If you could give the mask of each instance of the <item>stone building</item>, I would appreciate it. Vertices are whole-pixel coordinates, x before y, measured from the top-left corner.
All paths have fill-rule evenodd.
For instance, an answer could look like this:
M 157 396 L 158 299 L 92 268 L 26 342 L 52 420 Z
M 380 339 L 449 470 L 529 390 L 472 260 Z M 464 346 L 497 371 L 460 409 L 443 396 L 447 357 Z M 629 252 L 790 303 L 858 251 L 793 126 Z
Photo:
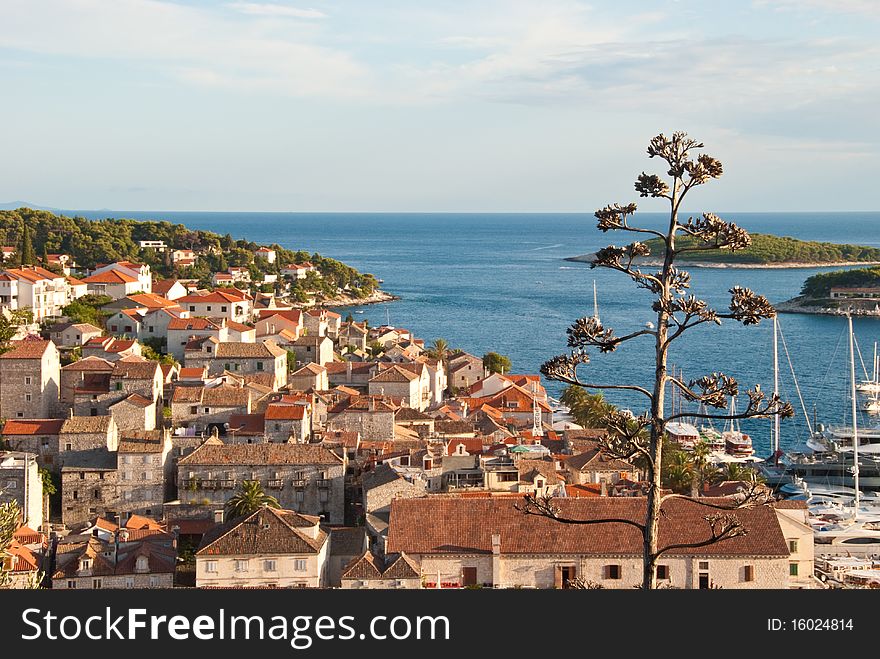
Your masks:
M 328 586 L 338 588 L 341 584 L 341 576 L 344 570 L 354 561 L 363 555 L 369 545 L 369 540 L 364 526 L 356 526 L 352 527 L 333 527 L 330 532 L 330 550 L 328 572 Z
M 38 467 L 58 471 L 57 462 L 59 451 L 59 435 L 64 419 L 10 419 L 3 425 L 2 437 L 13 451 L 19 451 L 37 455 Z
M 243 480 L 259 481 L 266 492 L 277 498 L 282 507 L 311 515 L 322 515 L 327 524 L 342 524 L 344 516 L 344 484 L 345 460 L 323 447 L 303 444 L 226 444 L 216 439 L 209 439 L 190 454 L 178 460 L 178 494 L 182 503 L 207 503 L 212 509 L 221 508 L 235 493 Z
M 112 417 L 108 416 L 73 416 L 65 419 L 60 429 L 58 439 L 59 447 L 57 463 L 61 466 L 66 466 L 77 453 L 95 450 L 116 451 L 118 443 L 118 428 Z
M 50 341 L 27 338 L 10 342 L 10 349 L 0 356 L 0 418 L 51 418 L 58 409 L 60 381 L 60 361 L 58 348 Z
M 151 431 L 156 428 L 157 412 L 156 402 L 146 398 L 137 393 L 132 393 L 125 398 L 109 406 L 109 412 L 121 431 Z
M 72 347 L 84 345 L 90 338 L 99 337 L 104 333 L 102 329 L 89 323 L 59 323 L 51 327 L 50 334 L 50 338 L 57 346 Z
M 326 367 L 313 363 L 309 363 L 289 375 L 289 386 L 291 390 L 301 391 L 314 390 L 328 390 L 329 384 Z
M 89 356 L 73 362 L 61 368 L 60 373 L 60 398 L 62 409 L 68 409 L 75 404 L 75 390 L 79 387 L 95 382 L 97 375 L 104 376 L 108 384 L 109 390 L 109 377 L 113 370 L 113 362 L 99 357 Z
M 333 341 L 327 336 L 323 336 L 307 334 L 298 338 L 289 345 L 297 356 L 297 365 L 303 365 L 313 363 L 317 364 L 321 366 L 325 366 L 333 361 Z
M 56 568 L 52 575 L 52 589 L 168 589 L 173 588 L 177 554 L 169 534 L 156 532 L 145 537 L 136 530 L 123 529 L 119 529 L 120 541 L 118 545 L 113 540 L 103 540 L 93 536 L 83 537 L 79 541 L 60 544 L 56 557 Z
M 115 451 L 109 451 L 105 448 L 97 448 L 89 450 L 80 450 L 65 456 L 61 476 L 62 522 L 69 527 L 76 528 L 81 527 L 95 518 L 115 514 L 118 510 L 117 485 L 117 456 Z
M 237 375 L 258 374 L 271 374 L 273 389 L 278 389 L 287 384 L 287 353 L 271 340 L 261 343 L 241 343 L 219 342 L 215 339 L 210 338 L 200 342 L 196 350 L 187 349 L 185 353 L 185 367 L 195 367 L 208 366 L 209 375 L 221 375 L 225 370 Z
M 419 564 L 428 587 L 455 587 L 478 585 L 493 587 L 563 588 L 573 579 L 580 578 L 608 588 L 632 589 L 642 581 L 642 536 L 640 530 L 623 522 L 604 522 L 600 524 L 564 524 L 546 517 L 525 515 L 515 507 L 517 500 L 509 497 L 483 499 L 451 498 L 400 499 L 392 503 L 386 552 L 404 552 Z M 692 548 L 686 546 L 663 553 L 658 565 L 658 583 L 671 587 L 691 589 L 726 588 L 746 589 L 789 588 L 789 551 L 775 511 L 769 505 L 729 511 L 750 531 L 746 535 Z M 711 537 L 706 516 L 719 513 L 718 505 L 730 505 L 729 499 L 706 499 L 706 504 L 685 499 L 666 500 L 660 520 L 661 547 L 702 543 Z M 612 519 L 644 522 L 646 499 L 641 497 L 597 497 L 593 498 L 560 498 L 556 503 L 563 517 L 575 519 Z
M 467 353 L 461 353 L 450 357 L 448 364 L 448 386 L 454 391 L 465 391 L 478 382 L 488 376 L 488 371 L 483 365 L 482 359 Z
M 166 479 L 168 475 L 169 457 L 172 447 L 170 432 L 159 430 L 150 432 L 123 434 L 117 449 L 118 471 L 118 512 L 151 516 L 160 515 L 166 492 Z
M 175 388 L 171 401 L 172 420 L 175 426 L 192 428 L 197 432 L 206 431 L 212 424 L 221 427 L 230 421 L 230 417 L 237 414 L 250 414 L 252 401 L 251 390 L 245 387 L 225 385 L 211 387 L 199 386 L 179 386 Z
M 353 396 L 338 403 L 328 410 L 328 429 L 346 431 L 359 432 L 362 440 L 367 441 L 379 441 L 392 440 L 395 435 L 395 416 L 397 407 L 385 401 L 382 397 L 370 396 Z
M 327 587 L 328 580 L 329 533 L 321 527 L 319 518 L 288 510 L 262 508 L 247 516 L 230 521 L 206 533 L 196 553 L 196 586 L 200 588 L 209 587 L 247 587 L 309 588 Z
M 36 454 L 16 451 L 0 451 L 0 504 L 15 500 L 22 514 L 21 524 L 39 530 L 43 523 L 43 491 Z
M 113 362 L 126 357 L 133 356 L 141 356 L 142 352 L 141 345 L 134 339 L 125 339 L 106 336 L 94 337 L 85 343 L 82 349 L 82 354 L 83 358 L 90 357 L 98 357 Z
M 290 441 L 302 444 L 308 442 L 311 435 L 311 403 L 271 403 L 267 406 L 264 416 L 264 433 L 267 441 L 281 443 Z
M 580 485 L 589 484 L 613 484 L 622 479 L 633 481 L 640 481 L 640 474 L 638 469 L 625 461 L 609 457 L 600 451 L 598 445 L 581 453 L 571 456 L 563 461 L 564 468 L 568 476 L 567 482 Z

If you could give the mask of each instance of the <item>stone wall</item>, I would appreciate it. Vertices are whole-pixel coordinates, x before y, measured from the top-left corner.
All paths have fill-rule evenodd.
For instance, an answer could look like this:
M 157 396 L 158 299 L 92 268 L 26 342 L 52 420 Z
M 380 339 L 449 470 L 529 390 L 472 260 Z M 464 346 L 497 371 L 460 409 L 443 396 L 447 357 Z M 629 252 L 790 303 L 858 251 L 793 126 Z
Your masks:
M 81 526 L 110 511 L 116 512 L 118 508 L 117 489 L 117 473 L 115 469 L 80 469 L 68 467 L 62 470 L 62 520 L 65 525 L 72 527 Z

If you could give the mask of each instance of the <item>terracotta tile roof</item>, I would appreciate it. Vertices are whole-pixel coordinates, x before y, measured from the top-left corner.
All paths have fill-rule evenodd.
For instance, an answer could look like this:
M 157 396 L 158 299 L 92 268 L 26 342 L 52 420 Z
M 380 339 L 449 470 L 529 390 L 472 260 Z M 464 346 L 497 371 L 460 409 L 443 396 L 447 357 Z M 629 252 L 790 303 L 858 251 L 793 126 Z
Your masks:
M 217 330 L 221 328 L 223 324 L 223 319 L 218 318 L 196 317 L 191 318 L 175 318 L 168 322 L 168 330 L 202 331 L 209 330 Z
M 118 339 L 111 337 L 93 337 L 84 345 L 89 348 L 102 348 L 105 352 L 117 354 L 132 348 L 137 342 L 133 339 Z
M 103 283 L 108 284 L 131 283 L 138 282 L 137 278 L 119 270 L 113 269 L 89 276 L 82 281 L 87 284 L 94 284 Z
M 396 364 L 384 370 L 369 380 L 370 383 L 379 383 L 383 382 L 394 383 L 407 383 L 419 379 L 419 376 L 407 369 L 401 367 L 401 365 Z
M 326 372 L 326 368 L 315 363 L 309 363 L 291 374 L 294 377 L 310 376 L 319 375 Z
M 113 371 L 110 377 L 115 378 L 131 380 L 152 380 L 156 375 L 157 370 L 159 370 L 159 362 L 146 360 L 134 359 L 122 359 L 115 362 Z
M 361 554 L 367 541 L 366 529 L 362 526 L 356 527 L 340 527 L 332 528 L 330 532 L 330 555 L 335 556 L 356 556 Z
M 146 431 L 141 433 L 127 432 L 120 438 L 117 451 L 120 453 L 139 453 L 143 454 L 162 453 L 165 445 L 161 430 L 156 431 Z
M 203 366 L 204 367 L 184 367 L 179 370 L 178 376 L 178 380 L 201 380 L 205 378 L 207 373 L 207 368 Z
M 11 349 L 0 356 L 0 359 L 40 359 L 44 355 L 50 344 L 55 345 L 50 341 L 31 339 L 24 339 L 10 342 Z
M 226 385 L 221 385 L 216 387 L 190 386 L 180 386 L 176 387 L 172 396 L 172 403 L 192 403 L 218 407 L 246 407 L 249 401 L 250 393 L 246 388 Z
M 64 277 L 39 266 L 24 266 L 20 268 L 10 268 L 3 271 L 17 279 L 24 279 L 33 282 L 43 280 L 50 280 Z
M 435 432 L 438 434 L 447 434 L 451 435 L 458 434 L 471 434 L 475 433 L 475 427 L 473 423 L 466 421 L 435 421 Z
M 292 511 L 262 508 L 246 517 L 233 520 L 208 531 L 204 536 L 196 555 L 202 557 L 219 556 L 276 555 L 301 554 L 318 554 L 328 538 L 327 532 L 319 528 L 315 539 L 303 529 L 313 528 L 319 524 L 319 518 L 302 515 Z
M 215 291 L 206 295 L 187 295 L 175 301 L 179 304 L 196 304 L 219 303 L 234 303 L 246 301 L 246 297 L 236 289 L 225 289 Z
M 22 526 L 14 532 L 13 537 L 16 541 L 24 545 L 35 544 L 45 542 L 45 536 L 41 533 L 27 526 Z
M 216 443 L 209 440 L 188 455 L 178 461 L 178 465 L 280 465 L 284 464 L 295 465 L 339 465 L 343 460 L 324 447 L 306 444 L 228 444 Z
M 396 422 L 407 421 L 432 421 L 433 417 L 414 408 L 402 407 L 398 412 L 396 416 Z
M 352 374 L 356 374 L 369 373 L 378 370 L 378 362 L 330 362 L 325 367 L 327 370 L 328 374 L 345 374 L 348 370 L 348 364 L 351 364 L 351 370 Z
M 773 502 L 773 508 L 784 509 L 807 509 L 807 505 L 805 501 L 791 500 L 781 500 Z
M 264 416 L 261 414 L 231 414 L 229 420 L 230 431 L 243 435 L 262 435 L 265 429 L 264 422 Z
M 8 419 L 3 427 L 2 435 L 7 436 L 50 435 L 55 435 L 59 433 L 64 422 L 64 419 Z
M 78 434 L 81 433 L 100 433 L 104 434 L 108 433 L 113 420 L 111 416 L 76 416 L 65 419 L 60 431 L 61 434 L 70 433 Z
M 296 309 L 285 310 L 271 309 L 261 309 L 259 312 L 259 320 L 266 320 L 278 316 L 297 324 L 301 324 L 302 318 L 302 314 L 300 310 Z
M 571 456 L 564 461 L 569 468 L 579 471 L 611 470 L 624 471 L 629 471 L 635 468 L 632 465 L 622 460 L 608 457 L 597 448 Z
M 307 407 L 305 405 L 291 404 L 280 404 L 275 403 L 268 405 L 265 414 L 265 420 L 304 420 Z
M 524 514 L 515 508 L 517 499 L 420 498 L 392 500 L 387 552 L 405 551 L 411 554 L 491 554 L 491 534 L 500 534 L 502 554 L 573 554 L 642 556 L 642 536 L 638 528 L 615 522 L 579 525 L 563 524 L 548 518 Z M 766 505 L 753 508 L 729 511 L 750 531 L 745 535 L 695 549 L 673 550 L 666 555 L 789 557 L 789 551 L 774 510 Z M 673 544 L 705 541 L 712 536 L 704 516 L 718 513 L 718 509 L 685 499 L 669 499 L 662 505 L 659 542 L 660 548 Z M 626 519 L 642 523 L 645 517 L 646 498 L 641 497 L 599 497 L 595 498 L 562 498 L 554 500 L 562 515 L 574 519 Z M 721 504 L 725 500 L 711 499 L 712 504 Z
M 255 328 L 249 326 L 245 324 L 230 320 L 231 321 L 227 321 L 227 327 L 231 330 L 241 333 L 242 332 L 248 332 L 255 331 Z
M 375 579 L 381 579 L 384 568 L 384 561 L 375 555 L 368 548 L 361 556 L 350 563 L 344 568 L 341 577 L 343 579 L 354 579 L 358 580 Z
M 517 464 L 519 472 L 520 481 L 528 482 L 532 482 L 536 477 L 540 476 L 544 478 L 547 485 L 556 485 L 560 480 L 556 472 L 554 461 L 550 460 L 534 459 L 520 459 Z
M 105 393 L 109 392 L 110 386 L 110 374 L 105 372 L 89 371 L 85 371 L 79 383 L 74 386 L 74 394 L 81 394 Z
M 565 492 L 567 497 L 579 498 L 590 497 L 597 497 L 601 496 L 602 484 L 565 484 Z
M 178 281 L 175 279 L 165 279 L 161 280 L 154 280 L 152 283 L 152 291 L 157 294 L 165 296 Z
M 150 309 L 157 309 L 180 306 L 176 301 L 172 301 L 156 293 L 141 293 L 127 296 L 128 299 L 143 307 Z
M 127 397 L 110 406 L 111 407 L 124 403 L 136 406 L 142 408 L 147 408 L 154 404 L 154 400 L 148 399 L 137 393 L 132 393 Z
M 40 564 L 40 560 L 37 555 L 15 538 L 6 548 L 4 553 L 12 557 L 11 572 L 29 572 L 37 570 Z
M 287 354 L 285 350 L 277 346 L 275 342 L 270 339 L 263 343 L 218 342 L 215 351 L 215 356 L 218 359 L 231 358 L 258 358 L 279 357 Z

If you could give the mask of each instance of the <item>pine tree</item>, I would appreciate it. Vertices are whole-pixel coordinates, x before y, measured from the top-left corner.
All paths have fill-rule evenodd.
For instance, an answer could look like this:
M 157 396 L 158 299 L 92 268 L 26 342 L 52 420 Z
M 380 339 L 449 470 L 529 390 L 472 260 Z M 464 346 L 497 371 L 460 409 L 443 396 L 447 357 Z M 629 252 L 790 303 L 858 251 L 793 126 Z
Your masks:
M 22 237 L 20 253 L 20 261 L 22 265 L 33 265 L 35 260 L 35 256 L 30 229 L 24 225 L 22 228 Z

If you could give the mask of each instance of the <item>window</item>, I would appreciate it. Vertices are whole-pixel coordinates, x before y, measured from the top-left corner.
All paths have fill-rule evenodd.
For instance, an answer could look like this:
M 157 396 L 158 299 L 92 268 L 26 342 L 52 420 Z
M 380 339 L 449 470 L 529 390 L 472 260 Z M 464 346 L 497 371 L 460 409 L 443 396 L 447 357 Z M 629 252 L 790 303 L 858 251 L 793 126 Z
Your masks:
M 657 579 L 663 580 L 667 580 L 670 578 L 669 573 L 669 565 L 657 565 Z
M 72 450 L 72 443 L 68 442 L 66 443 L 65 444 L 65 450 L 69 451 Z
M 76 581 L 74 580 L 68 580 L 67 583 L 67 588 L 70 589 L 76 589 Z
M 193 415 L 197 414 L 197 406 L 190 406 L 190 414 L 194 414 Z
M 303 503 L 304 499 L 304 492 L 302 489 L 298 489 L 294 491 L 294 502 L 299 504 Z
M 264 560 L 264 571 L 269 572 L 276 572 L 276 560 Z
M 709 565 L 708 561 L 700 561 L 699 564 L 699 569 L 702 570 L 707 570 L 709 569 Z
M 210 414 L 210 409 L 209 407 L 205 407 L 204 409 L 204 413 L 206 414 Z
M 93 493 L 93 498 L 97 500 L 101 500 L 101 490 L 99 489 L 95 489 Z
M 134 588 L 134 584 L 135 582 L 134 577 L 126 577 L 125 580 L 124 585 L 125 583 L 125 588 Z
M 150 463 L 150 456 L 145 456 L 147 455 L 143 456 L 141 462 L 146 465 Z
M 74 490 L 72 494 L 73 501 L 74 500 L 78 500 L 78 491 Z
M 93 581 L 92 585 L 94 589 L 98 589 L 102 588 L 102 579 L 98 578 L 94 578 Z
M 221 312 L 225 313 L 226 311 L 227 313 L 227 306 L 221 306 Z
M 307 561 L 304 559 L 294 559 L 294 571 L 301 572 L 306 571 L 306 567 Z
M 92 560 L 89 558 L 85 558 L 80 560 L 80 569 L 82 570 L 86 570 L 91 569 L 92 565 Z
M 262 362 L 256 362 L 256 370 L 259 371 L 263 371 L 264 369 L 264 363 Z
M 217 561 L 213 560 L 205 561 L 205 571 L 208 573 L 217 573 Z
M 319 501 L 323 503 L 323 502 L 327 502 L 329 499 L 329 490 L 325 488 L 321 488 L 320 490 L 319 488 Z
M 206 308 L 206 310 L 210 312 L 212 309 L 211 305 L 208 305 Z
M 798 541 L 796 540 L 789 540 L 788 543 L 790 553 L 796 553 L 798 550 Z
M 753 565 L 745 565 L 743 571 L 743 581 L 747 582 L 751 582 L 755 580 L 755 573 Z
M 149 578 L 149 587 L 151 588 L 155 588 L 159 587 L 159 577 L 152 574 Z
M 136 561 L 136 565 L 135 567 L 136 571 L 141 572 L 145 572 L 149 570 L 149 564 L 148 557 L 144 556 L 138 556 Z
M 248 560 L 234 560 L 234 572 L 248 572 Z
M 121 391 L 123 388 L 123 383 L 121 382 L 117 382 L 116 381 L 115 386 L 116 391 Z
M 621 565 L 605 565 L 605 579 L 612 579 L 616 580 L 621 578 Z
M 544 481 L 541 479 L 537 479 L 536 482 L 536 488 L 538 488 L 539 489 L 544 487 Z
M 112 325 L 111 326 L 111 331 L 116 332 L 118 331 L 118 325 L 114 324 Z
M 798 563 L 790 563 L 789 570 L 789 575 L 792 576 L 798 576 Z
M 8 480 L 6 484 L 6 488 L 9 489 L 16 489 L 17 487 L 17 481 L 13 480 Z
M 31 385 L 32 383 L 32 379 L 30 376 L 26 376 L 25 379 L 25 384 L 27 385 Z
M 150 333 L 154 333 L 155 329 L 154 330 L 154 326 L 148 326 L 148 330 Z
M 29 402 L 32 400 L 32 397 L 30 393 L 26 393 L 25 395 L 25 399 L 28 403 Z

